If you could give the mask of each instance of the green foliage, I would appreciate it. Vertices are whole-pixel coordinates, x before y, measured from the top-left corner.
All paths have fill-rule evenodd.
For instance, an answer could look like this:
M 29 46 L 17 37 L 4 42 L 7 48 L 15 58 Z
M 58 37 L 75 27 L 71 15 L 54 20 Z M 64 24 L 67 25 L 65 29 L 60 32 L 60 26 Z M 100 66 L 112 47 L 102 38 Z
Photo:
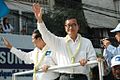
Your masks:
M 43 15 L 43 16 L 45 23 L 46 24 L 48 29 L 56 35 L 61 36 L 65 36 L 66 34 L 64 30 L 64 23 L 66 19 L 67 16 L 73 16 L 77 18 L 78 22 L 80 25 L 80 32 L 82 33 L 86 33 L 87 31 L 87 27 L 86 29 L 87 25 L 84 15 L 83 11 L 81 7 L 81 5 L 77 5 L 75 9 L 75 5 L 73 9 L 73 7 L 69 7 L 59 6 L 55 5 L 57 6 L 54 6 L 54 10 L 53 11 L 49 11 L 49 12 Z

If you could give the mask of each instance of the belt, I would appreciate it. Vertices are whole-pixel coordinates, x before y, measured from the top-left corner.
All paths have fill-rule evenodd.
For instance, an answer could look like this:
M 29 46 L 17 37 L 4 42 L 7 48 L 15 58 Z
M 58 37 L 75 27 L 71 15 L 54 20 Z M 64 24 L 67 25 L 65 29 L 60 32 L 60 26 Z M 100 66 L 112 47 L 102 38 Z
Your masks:
M 72 78 L 76 78 L 87 77 L 85 74 L 72 74 L 64 73 L 60 73 L 60 75 L 64 75 L 69 77 Z

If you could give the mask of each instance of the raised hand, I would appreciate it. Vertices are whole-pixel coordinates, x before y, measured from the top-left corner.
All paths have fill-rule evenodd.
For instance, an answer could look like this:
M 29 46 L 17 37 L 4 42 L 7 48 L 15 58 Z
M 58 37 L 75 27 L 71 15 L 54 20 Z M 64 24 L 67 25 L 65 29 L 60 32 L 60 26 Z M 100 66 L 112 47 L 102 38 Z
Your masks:
M 103 44 L 103 47 L 106 48 L 110 45 L 108 44 L 111 44 L 111 42 L 105 38 L 105 39 L 102 40 Z
M 34 3 L 32 7 L 34 14 L 37 20 L 37 22 L 41 23 L 42 21 L 42 8 L 39 3 Z
M 3 36 L 3 41 L 5 46 L 10 49 L 12 48 L 12 46 L 9 41 L 5 38 Z

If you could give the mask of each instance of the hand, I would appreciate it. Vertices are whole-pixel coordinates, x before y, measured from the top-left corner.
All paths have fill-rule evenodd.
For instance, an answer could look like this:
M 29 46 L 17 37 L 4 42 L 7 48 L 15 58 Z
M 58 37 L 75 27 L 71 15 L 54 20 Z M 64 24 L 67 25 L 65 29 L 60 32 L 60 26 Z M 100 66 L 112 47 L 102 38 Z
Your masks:
M 3 41 L 5 46 L 10 49 L 12 48 L 12 46 L 7 39 L 3 37 Z
M 47 72 L 49 67 L 51 67 L 45 64 L 42 66 L 42 70 L 45 72 Z
M 98 56 L 97 61 L 101 62 L 102 60 L 103 62 L 103 58 L 99 57 Z
M 84 66 L 87 62 L 87 60 L 85 59 L 81 59 L 79 62 L 81 66 Z
M 38 22 L 41 23 L 42 21 L 42 8 L 39 3 L 34 3 L 32 7 L 34 14 Z
M 105 39 L 102 40 L 104 48 L 107 48 L 111 43 L 109 40 Z

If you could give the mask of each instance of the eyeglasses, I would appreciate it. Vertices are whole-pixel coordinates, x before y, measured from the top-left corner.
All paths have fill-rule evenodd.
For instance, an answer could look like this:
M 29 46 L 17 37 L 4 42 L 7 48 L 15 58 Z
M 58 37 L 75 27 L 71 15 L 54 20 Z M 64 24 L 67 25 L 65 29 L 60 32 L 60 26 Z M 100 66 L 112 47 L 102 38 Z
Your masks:
M 70 27 L 75 28 L 76 26 L 76 24 L 74 23 L 70 25 L 70 24 L 65 25 L 65 27 L 70 28 Z

